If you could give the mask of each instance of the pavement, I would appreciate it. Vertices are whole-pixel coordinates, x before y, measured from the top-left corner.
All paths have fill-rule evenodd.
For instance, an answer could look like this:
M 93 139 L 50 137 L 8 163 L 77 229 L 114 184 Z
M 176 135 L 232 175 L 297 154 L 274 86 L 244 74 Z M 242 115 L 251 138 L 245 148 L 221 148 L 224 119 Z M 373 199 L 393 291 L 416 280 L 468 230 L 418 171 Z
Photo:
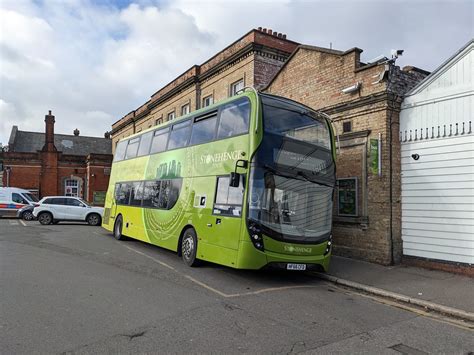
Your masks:
M 385 266 L 348 258 L 332 256 L 330 269 L 327 274 L 318 274 L 319 277 L 337 284 L 379 296 L 391 298 L 401 302 L 414 304 L 430 310 L 435 311 L 474 322 L 474 279 L 467 276 L 403 265 Z

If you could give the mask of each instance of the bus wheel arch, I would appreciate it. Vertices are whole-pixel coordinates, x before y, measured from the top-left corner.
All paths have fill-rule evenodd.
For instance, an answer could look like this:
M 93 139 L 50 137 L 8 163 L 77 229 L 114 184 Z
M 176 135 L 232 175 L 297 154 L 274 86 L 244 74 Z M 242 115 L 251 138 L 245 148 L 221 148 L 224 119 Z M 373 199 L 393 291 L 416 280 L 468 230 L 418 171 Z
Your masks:
M 197 257 L 198 240 L 196 231 L 194 227 L 190 225 L 186 225 L 183 229 L 180 236 L 178 244 L 178 255 L 181 256 L 185 264 L 191 267 L 199 266 L 200 261 Z
M 113 235 L 115 239 L 120 240 L 124 240 L 127 238 L 122 234 L 123 226 L 123 218 L 121 214 L 118 214 L 115 219 L 113 231 Z

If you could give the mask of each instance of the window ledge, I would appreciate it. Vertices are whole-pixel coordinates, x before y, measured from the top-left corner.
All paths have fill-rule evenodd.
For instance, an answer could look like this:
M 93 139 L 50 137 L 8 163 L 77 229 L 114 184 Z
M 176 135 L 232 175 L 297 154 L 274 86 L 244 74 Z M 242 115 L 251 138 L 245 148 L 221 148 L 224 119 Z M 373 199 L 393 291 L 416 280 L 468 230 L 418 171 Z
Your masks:
M 364 228 L 367 228 L 369 221 L 368 216 L 360 216 L 356 217 L 344 216 L 334 216 L 332 221 L 336 224 L 350 224 L 355 225 L 357 224 Z

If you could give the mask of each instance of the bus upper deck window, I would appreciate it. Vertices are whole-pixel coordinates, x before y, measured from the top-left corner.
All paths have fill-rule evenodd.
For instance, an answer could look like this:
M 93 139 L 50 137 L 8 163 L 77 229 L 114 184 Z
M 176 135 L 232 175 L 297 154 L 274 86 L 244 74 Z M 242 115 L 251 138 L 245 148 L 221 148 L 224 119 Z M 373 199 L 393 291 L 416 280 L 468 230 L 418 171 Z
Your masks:
M 153 136 L 153 132 L 152 131 L 144 134 L 141 137 L 140 145 L 139 146 L 137 156 L 141 156 L 146 155 L 149 153 L 151 141 Z
M 191 145 L 204 143 L 212 141 L 214 139 L 215 135 L 217 119 L 217 112 L 212 112 L 204 116 L 196 118 L 192 127 L 192 130 L 190 143 Z
M 150 154 L 161 152 L 165 150 L 167 144 L 169 132 L 169 128 L 164 129 L 155 131 L 151 146 Z
M 126 150 L 125 159 L 128 159 L 136 157 L 139 145 L 140 140 L 140 136 L 136 138 L 131 139 L 128 141 L 128 145 Z
M 128 142 L 126 139 L 125 141 L 119 142 L 116 147 L 114 159 L 115 162 L 123 160 L 125 157 L 125 153 L 127 146 Z
M 188 143 L 190 132 L 191 124 L 190 126 L 191 120 L 186 120 L 186 121 L 175 124 L 172 128 L 170 135 L 167 149 L 169 150 L 186 146 Z
M 248 131 L 249 124 L 250 106 L 248 98 L 242 98 L 228 104 L 224 105 L 220 113 L 220 120 L 218 130 L 217 138 L 220 139 L 237 135 L 245 133 Z

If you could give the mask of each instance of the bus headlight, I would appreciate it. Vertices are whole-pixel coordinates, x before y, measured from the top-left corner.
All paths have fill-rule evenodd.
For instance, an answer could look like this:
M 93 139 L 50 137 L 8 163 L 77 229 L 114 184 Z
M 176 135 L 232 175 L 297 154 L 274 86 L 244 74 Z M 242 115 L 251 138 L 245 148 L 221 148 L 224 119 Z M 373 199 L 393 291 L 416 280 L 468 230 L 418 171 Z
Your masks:
M 329 237 L 327 244 L 327 245 L 324 255 L 326 255 L 331 251 L 332 243 L 332 233 Z
M 259 227 L 256 223 L 250 222 L 248 225 L 249 235 L 250 233 L 250 238 L 254 246 L 259 250 L 263 251 L 264 249 L 263 236 L 262 238 L 261 232 Z

